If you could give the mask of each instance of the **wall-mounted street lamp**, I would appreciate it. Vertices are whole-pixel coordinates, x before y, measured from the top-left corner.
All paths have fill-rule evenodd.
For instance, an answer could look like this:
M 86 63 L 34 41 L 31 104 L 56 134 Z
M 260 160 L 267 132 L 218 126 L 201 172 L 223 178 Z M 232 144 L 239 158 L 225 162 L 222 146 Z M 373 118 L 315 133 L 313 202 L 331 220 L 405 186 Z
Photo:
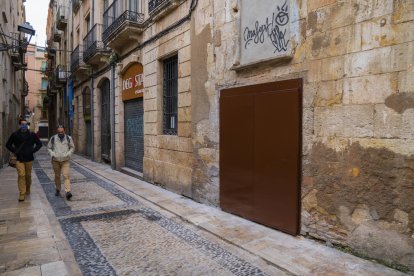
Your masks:
M 24 36 L 19 40 L 19 45 L 20 47 L 19 52 L 21 57 L 22 75 L 22 79 L 23 85 L 22 83 L 21 104 L 21 115 L 25 115 L 26 111 L 25 104 L 25 98 L 28 94 L 28 89 L 29 89 L 27 81 L 25 79 L 25 72 L 27 68 L 27 66 L 24 62 L 24 53 L 26 53 L 27 49 L 28 46 L 33 35 L 35 35 L 35 31 L 29 22 L 24 22 L 23 24 L 19 25 L 18 26 L 18 32 Z
M 22 39 L 21 46 L 23 51 L 26 52 L 27 46 L 28 46 L 33 35 L 35 35 L 35 31 L 29 22 L 24 22 L 23 24 L 19 25 L 18 26 L 18 31 L 24 35 Z

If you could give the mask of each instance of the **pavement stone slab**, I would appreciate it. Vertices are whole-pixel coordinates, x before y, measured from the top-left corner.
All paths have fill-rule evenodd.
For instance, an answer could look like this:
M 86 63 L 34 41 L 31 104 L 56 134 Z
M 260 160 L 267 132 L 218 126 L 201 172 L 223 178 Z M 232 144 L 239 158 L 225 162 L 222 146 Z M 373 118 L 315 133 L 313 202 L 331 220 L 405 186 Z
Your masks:
M 71 201 L 55 196 L 54 174 L 47 151 L 41 148 L 34 161 L 32 194 L 24 203 L 18 203 L 15 171 L 10 169 L 0 170 L 0 180 L 3 174 L 9 178 L 7 186 L 0 183 L 0 271 L 1 275 L 19 275 L 31 270 L 34 275 L 261 275 L 404 275 L 399 272 L 299 237 L 293 237 L 211 207 L 199 204 L 187 198 L 113 170 L 105 164 L 99 164 L 75 154 L 71 166 L 71 176 L 73 197 Z
M 53 192 L 53 183 L 49 168 L 37 161 L 34 165 L 36 174 L 72 249 L 76 260 L 80 268 L 85 275 L 260 275 L 284 275 L 284 272 L 245 252 L 232 246 L 228 249 L 223 248 L 227 245 L 215 237 L 206 238 L 198 233 L 187 223 L 168 212 L 160 212 L 158 207 L 151 208 L 113 182 L 100 177 L 83 167 L 72 163 L 72 171 L 84 175 L 73 182 L 72 189 L 74 196 L 72 201 L 67 201 L 59 197 L 51 196 Z M 169 200 L 183 197 L 177 196 L 170 196 Z M 249 263 L 249 258 L 255 261 Z

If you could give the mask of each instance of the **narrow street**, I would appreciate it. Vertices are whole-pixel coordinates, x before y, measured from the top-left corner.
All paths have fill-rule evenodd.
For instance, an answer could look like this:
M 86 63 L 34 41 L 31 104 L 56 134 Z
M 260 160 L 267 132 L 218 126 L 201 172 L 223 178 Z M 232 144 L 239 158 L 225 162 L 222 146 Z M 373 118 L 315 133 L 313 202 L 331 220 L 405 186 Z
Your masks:
M 404 275 L 386 267 L 366 261 L 305 239 L 292 237 L 195 202 L 152 185 L 112 170 L 108 166 L 96 163 L 79 156 L 75 156 L 71 168 L 73 199 L 69 201 L 54 195 L 53 171 L 44 147 L 38 155 L 34 163 L 32 194 L 22 203 L 17 202 L 16 173 L 11 167 L 0 171 L 1 186 L 0 241 L 0 272 L 4 275 L 284 275 Z

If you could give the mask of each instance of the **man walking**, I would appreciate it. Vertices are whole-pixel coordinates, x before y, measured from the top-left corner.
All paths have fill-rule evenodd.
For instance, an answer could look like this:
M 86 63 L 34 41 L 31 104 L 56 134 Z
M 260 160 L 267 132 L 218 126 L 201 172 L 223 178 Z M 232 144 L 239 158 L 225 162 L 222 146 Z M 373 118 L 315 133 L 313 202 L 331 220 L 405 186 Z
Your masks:
M 64 182 L 64 186 L 66 194 L 66 199 L 70 200 L 72 196 L 71 189 L 69 174 L 70 166 L 70 158 L 74 150 L 74 144 L 72 138 L 68 135 L 65 134 L 64 126 L 59 125 L 57 129 L 57 135 L 52 136 L 48 144 L 48 152 L 52 158 L 52 162 L 53 168 L 55 174 L 56 196 L 60 196 L 61 186 L 61 174 L 63 174 Z
M 12 134 L 8 140 L 6 144 L 6 148 L 16 156 L 16 168 L 18 176 L 19 201 L 25 201 L 25 195 L 30 194 L 31 182 L 31 175 L 34 156 L 33 154 L 39 150 L 42 146 L 42 144 L 38 137 L 33 133 L 29 131 L 28 127 L 28 123 L 24 118 L 19 120 L 20 129 Z

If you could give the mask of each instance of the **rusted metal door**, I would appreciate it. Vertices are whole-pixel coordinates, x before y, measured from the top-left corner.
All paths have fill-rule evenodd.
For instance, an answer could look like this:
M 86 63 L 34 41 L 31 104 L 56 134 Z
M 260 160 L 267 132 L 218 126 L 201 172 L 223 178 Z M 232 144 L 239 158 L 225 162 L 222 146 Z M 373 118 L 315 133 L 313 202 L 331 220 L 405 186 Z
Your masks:
M 300 225 L 300 186 L 301 164 L 302 96 L 302 79 L 291 80 L 230 89 L 222 90 L 220 97 L 220 202 L 222 209 L 279 230 L 295 235 L 299 233 Z

